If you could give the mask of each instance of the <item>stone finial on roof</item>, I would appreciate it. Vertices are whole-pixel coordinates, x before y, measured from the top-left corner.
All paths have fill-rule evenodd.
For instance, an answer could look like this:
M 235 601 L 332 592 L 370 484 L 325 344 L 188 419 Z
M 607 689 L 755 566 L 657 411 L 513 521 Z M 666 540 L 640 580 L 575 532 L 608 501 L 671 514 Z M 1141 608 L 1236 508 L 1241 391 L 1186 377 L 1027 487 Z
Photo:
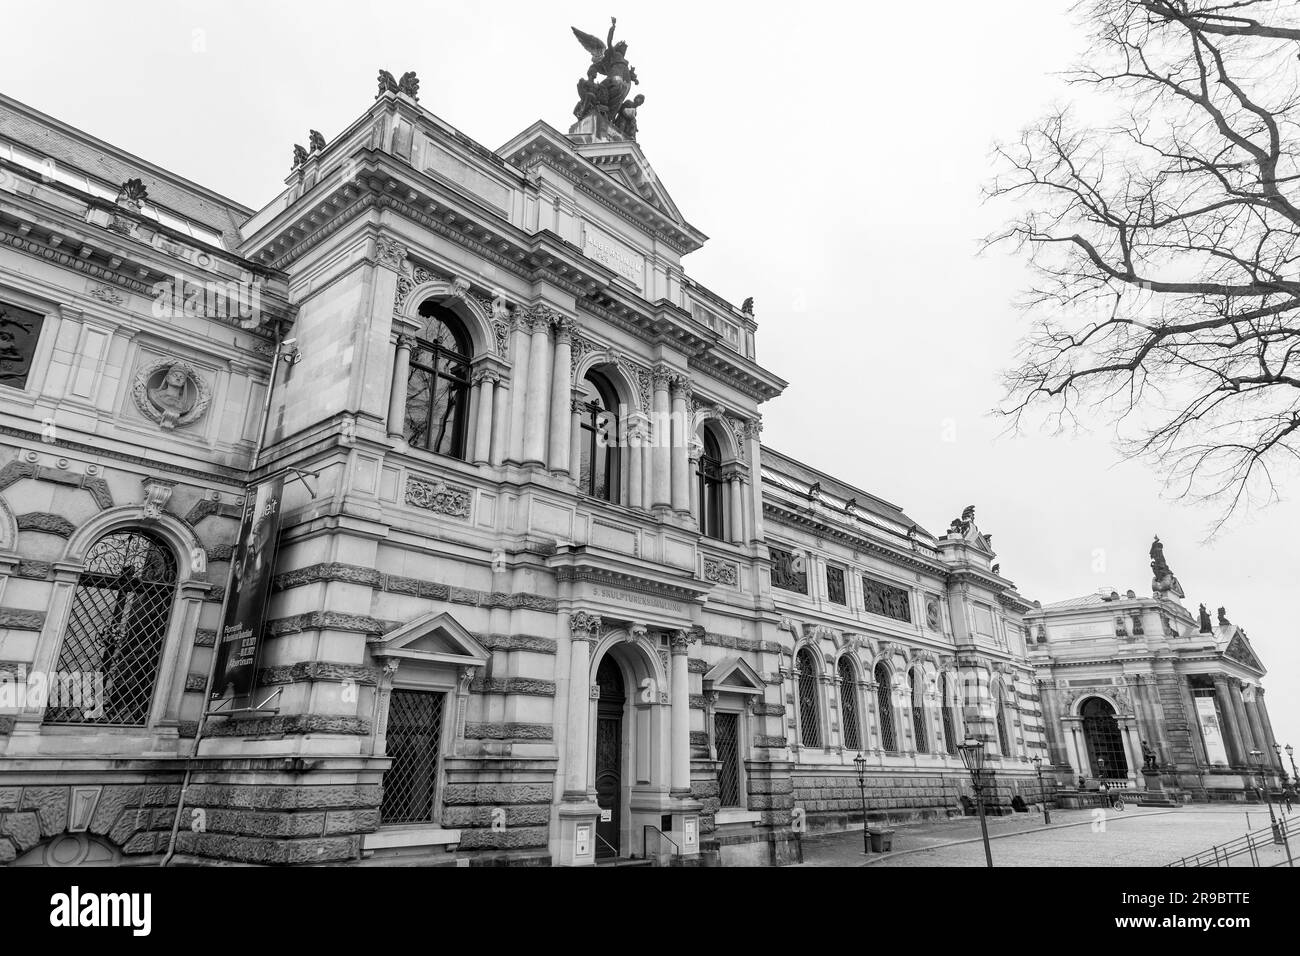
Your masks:
M 116 198 L 118 204 L 137 210 L 148 197 L 147 190 L 140 178 L 131 178 L 123 183 Z

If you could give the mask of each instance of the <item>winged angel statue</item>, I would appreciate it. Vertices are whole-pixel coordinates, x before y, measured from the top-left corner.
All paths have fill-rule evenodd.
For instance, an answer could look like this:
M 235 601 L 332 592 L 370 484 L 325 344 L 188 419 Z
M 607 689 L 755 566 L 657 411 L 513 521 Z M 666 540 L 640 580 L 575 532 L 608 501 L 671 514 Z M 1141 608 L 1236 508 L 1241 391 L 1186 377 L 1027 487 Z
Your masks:
M 639 84 L 635 69 L 626 60 L 627 41 L 613 42 L 617 19 L 611 17 L 611 26 L 605 41 L 572 27 L 574 34 L 585 49 L 591 54 L 592 62 L 585 77 L 578 81 L 579 101 L 573 112 L 579 121 L 595 113 L 601 131 L 611 128 L 625 138 L 635 140 L 637 131 L 636 112 L 645 99 L 642 94 L 628 100 L 632 84 Z M 597 76 L 605 77 L 597 83 Z

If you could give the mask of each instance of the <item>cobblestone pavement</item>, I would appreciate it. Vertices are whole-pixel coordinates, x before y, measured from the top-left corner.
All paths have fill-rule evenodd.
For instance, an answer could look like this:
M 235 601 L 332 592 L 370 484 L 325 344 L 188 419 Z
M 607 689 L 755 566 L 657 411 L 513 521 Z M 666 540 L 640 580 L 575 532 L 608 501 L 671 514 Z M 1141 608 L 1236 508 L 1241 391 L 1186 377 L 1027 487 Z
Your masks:
M 1248 831 L 1268 826 L 1268 813 L 1264 807 L 1191 807 L 1172 810 L 1132 807 L 1097 818 L 1092 810 L 1053 810 L 1051 827 L 1043 826 L 1041 813 L 988 818 L 994 866 L 1158 866 L 1243 836 Z M 985 858 L 977 817 L 962 818 L 895 828 L 892 853 L 863 857 L 862 830 L 810 837 L 804 840 L 804 866 L 984 866 Z M 1282 848 L 1267 847 L 1260 855 L 1260 864 L 1286 863 Z M 1252 866 L 1248 854 L 1234 860 L 1232 866 Z M 1300 854 L 1300 841 L 1293 841 L 1293 850 Z

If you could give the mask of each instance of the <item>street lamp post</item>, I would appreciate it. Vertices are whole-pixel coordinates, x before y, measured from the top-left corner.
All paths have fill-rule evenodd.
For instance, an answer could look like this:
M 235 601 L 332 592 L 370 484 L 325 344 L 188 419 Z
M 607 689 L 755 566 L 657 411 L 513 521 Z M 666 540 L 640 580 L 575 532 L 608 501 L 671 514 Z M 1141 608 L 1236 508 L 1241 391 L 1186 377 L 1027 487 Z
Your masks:
M 1050 814 L 1047 803 L 1047 798 L 1043 784 L 1042 769 L 1042 757 L 1036 755 L 1032 760 L 1036 770 L 1040 787 L 1040 797 L 1042 801 L 1044 821 L 1045 825 L 1051 823 Z
M 861 798 L 863 821 L 864 854 L 870 854 L 869 835 L 869 829 L 867 813 L 867 805 L 865 795 L 865 778 L 867 761 L 860 752 L 854 759 L 854 764 L 856 769 Z
M 1297 771 L 1294 755 L 1294 748 L 1289 743 L 1285 748 L 1287 754 L 1292 766 L 1292 776 L 1300 785 L 1300 771 Z
M 987 865 L 993 867 L 982 793 L 984 787 L 981 777 L 985 753 L 984 742 L 968 737 L 965 742 L 958 747 L 965 768 L 970 772 L 975 793 Z
M 1288 778 L 1282 758 L 1281 752 L 1282 748 L 1280 744 L 1274 742 L 1272 746 L 1276 757 L 1278 768 L 1280 772 L 1282 788 L 1286 789 L 1288 782 Z
M 1285 830 L 1279 826 L 1270 797 L 1267 780 L 1267 766 L 1265 762 L 1265 754 L 1258 750 L 1251 750 L 1250 755 L 1258 765 L 1260 771 L 1261 789 L 1269 812 L 1274 843 L 1282 843 L 1286 850 L 1289 866 L 1293 866 L 1289 844 Z

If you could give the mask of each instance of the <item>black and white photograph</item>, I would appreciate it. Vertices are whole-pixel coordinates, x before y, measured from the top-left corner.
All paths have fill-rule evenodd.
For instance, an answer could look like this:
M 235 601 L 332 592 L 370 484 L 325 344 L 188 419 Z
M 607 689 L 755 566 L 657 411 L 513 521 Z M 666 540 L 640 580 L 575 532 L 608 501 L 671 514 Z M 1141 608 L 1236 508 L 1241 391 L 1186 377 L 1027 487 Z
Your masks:
M 857 896 L 871 909 L 965 944 L 999 911 L 1023 925 L 1148 946 L 1180 929 L 1229 945 L 1290 925 L 1280 883 L 1300 848 L 1300 160 L 1300 4 L 1291 0 L 936 0 L 932 4 L 395 0 L 376 6 L 338 0 L 0 0 L 0 483 L 0 892 L 14 930 L 184 942 L 209 924 L 258 946 L 292 924 L 294 945 L 328 944 L 439 900 L 521 938 L 539 911 L 588 921 L 587 934 L 713 932 L 752 907 L 796 940 L 815 903 Z M 654 916 L 633 916 L 623 883 L 663 898 Z

